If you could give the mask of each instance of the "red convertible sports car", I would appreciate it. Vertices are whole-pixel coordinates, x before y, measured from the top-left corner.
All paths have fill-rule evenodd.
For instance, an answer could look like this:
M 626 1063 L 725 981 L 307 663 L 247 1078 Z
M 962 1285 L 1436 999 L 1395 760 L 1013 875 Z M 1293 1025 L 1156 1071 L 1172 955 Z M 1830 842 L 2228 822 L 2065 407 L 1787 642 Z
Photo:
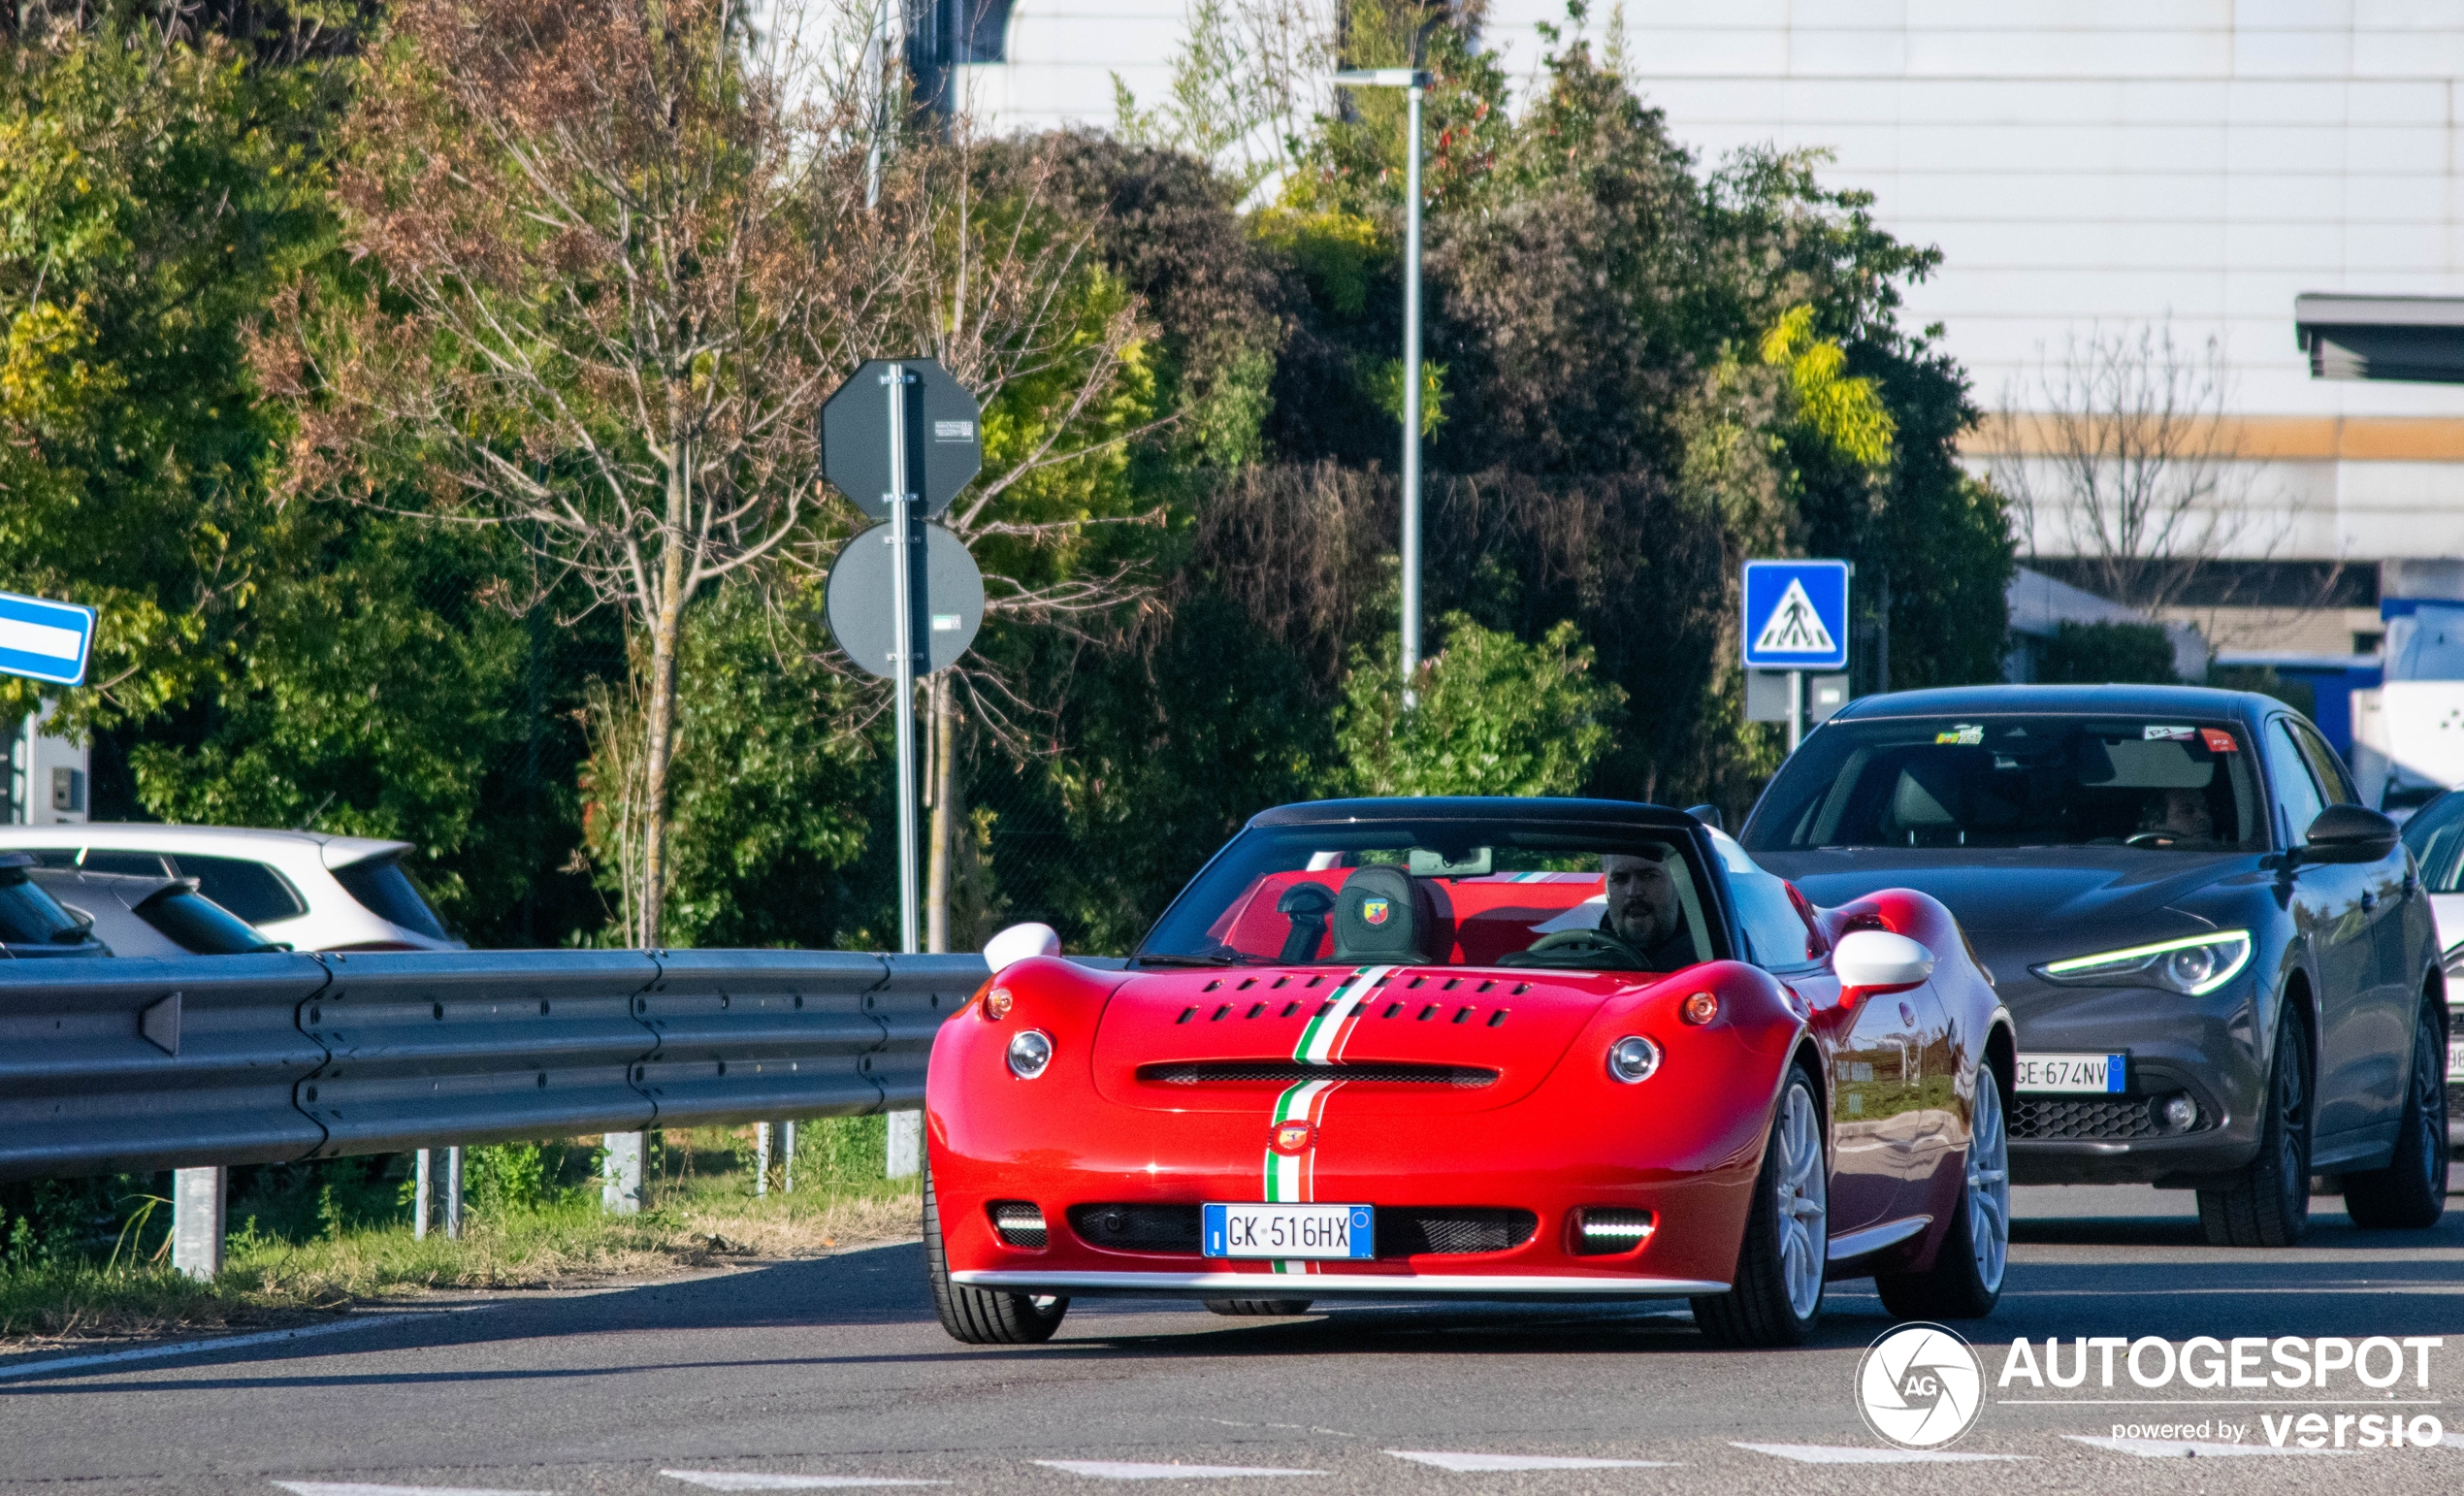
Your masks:
M 1801 1342 L 1820 1316 L 1827 1279 L 1872 1275 L 1896 1316 L 1978 1317 L 1997 1302 L 2006 1256 L 2008 1183 L 2002 1099 L 2012 1089 L 2012 1024 L 1948 912 L 1925 894 L 1891 890 L 1820 910 L 1692 814 L 1599 799 L 1427 799 L 1322 801 L 1261 813 L 1204 867 L 1125 964 L 1067 961 L 1041 926 L 1008 930 L 988 948 L 993 977 L 940 1031 L 929 1066 L 924 1236 L 937 1309 L 950 1334 L 971 1344 L 1046 1340 L 1075 1295 L 1195 1297 L 1224 1315 L 1296 1314 L 1323 1299 L 1691 1299 L 1700 1327 L 1725 1345 Z

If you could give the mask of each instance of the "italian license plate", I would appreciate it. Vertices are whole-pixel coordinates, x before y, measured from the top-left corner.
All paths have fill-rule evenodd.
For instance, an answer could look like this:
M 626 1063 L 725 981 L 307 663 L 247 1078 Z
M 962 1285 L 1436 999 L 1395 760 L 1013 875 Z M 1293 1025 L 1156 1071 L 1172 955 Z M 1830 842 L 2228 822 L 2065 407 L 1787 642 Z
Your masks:
M 2456 1082 L 2464 1082 L 2464 1039 L 2449 1039 L 2448 1054 L 2448 1074 L 2450 1080 Z
M 2016 1071 L 2018 1091 L 2041 1093 L 2121 1093 L 2126 1089 L 2126 1057 L 2122 1055 L 2076 1055 L 2042 1054 L 2018 1056 Z
M 1202 1208 L 1204 1254 L 1210 1258 L 1370 1259 L 1374 1256 L 1374 1208 L 1369 1205 L 1207 1203 Z

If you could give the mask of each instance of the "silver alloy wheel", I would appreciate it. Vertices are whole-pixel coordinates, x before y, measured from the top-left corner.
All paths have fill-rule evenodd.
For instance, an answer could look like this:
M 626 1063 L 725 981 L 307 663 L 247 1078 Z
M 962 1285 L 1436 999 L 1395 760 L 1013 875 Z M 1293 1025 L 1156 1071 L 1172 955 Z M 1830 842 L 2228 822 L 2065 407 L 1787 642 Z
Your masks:
M 1802 1084 L 1790 1086 L 1784 1104 L 1778 1139 L 1780 1151 L 1776 1199 L 1782 1271 L 1791 1308 L 1798 1319 L 1809 1318 L 1820 1305 L 1827 1263 L 1827 1178 L 1818 1112 L 1809 1089 Z
M 1981 1285 L 1990 1293 L 1998 1289 L 2006 1267 L 2009 1230 L 2009 1175 L 2006 1125 L 1995 1078 L 1990 1069 L 1979 1069 L 1970 1143 L 1965 1168 L 1969 1234 Z

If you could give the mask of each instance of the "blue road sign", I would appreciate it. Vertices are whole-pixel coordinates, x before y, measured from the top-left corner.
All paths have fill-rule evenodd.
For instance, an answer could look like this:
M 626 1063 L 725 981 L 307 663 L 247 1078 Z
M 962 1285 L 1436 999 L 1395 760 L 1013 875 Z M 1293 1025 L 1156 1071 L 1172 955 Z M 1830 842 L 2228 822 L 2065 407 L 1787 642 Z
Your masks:
M 0 592 L 0 671 L 64 686 L 80 685 L 84 678 L 95 627 L 96 611 L 84 606 Z
M 1744 566 L 1742 633 L 1743 662 L 1748 669 L 1836 670 L 1847 666 L 1849 563 L 1836 560 L 1749 561 Z

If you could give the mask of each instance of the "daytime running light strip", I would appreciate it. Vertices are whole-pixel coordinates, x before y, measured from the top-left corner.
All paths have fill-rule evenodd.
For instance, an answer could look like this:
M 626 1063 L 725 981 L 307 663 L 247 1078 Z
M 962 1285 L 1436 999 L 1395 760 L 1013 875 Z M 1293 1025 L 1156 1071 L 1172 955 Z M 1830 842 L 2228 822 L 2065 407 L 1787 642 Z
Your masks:
M 2253 942 L 2247 930 L 2228 930 L 2183 938 L 2046 963 L 2040 970 L 2048 977 L 2057 977 L 2187 949 L 2238 943 L 2240 951 L 2221 971 L 2191 990 L 2194 995 L 2203 994 L 2236 976 L 2250 959 Z

